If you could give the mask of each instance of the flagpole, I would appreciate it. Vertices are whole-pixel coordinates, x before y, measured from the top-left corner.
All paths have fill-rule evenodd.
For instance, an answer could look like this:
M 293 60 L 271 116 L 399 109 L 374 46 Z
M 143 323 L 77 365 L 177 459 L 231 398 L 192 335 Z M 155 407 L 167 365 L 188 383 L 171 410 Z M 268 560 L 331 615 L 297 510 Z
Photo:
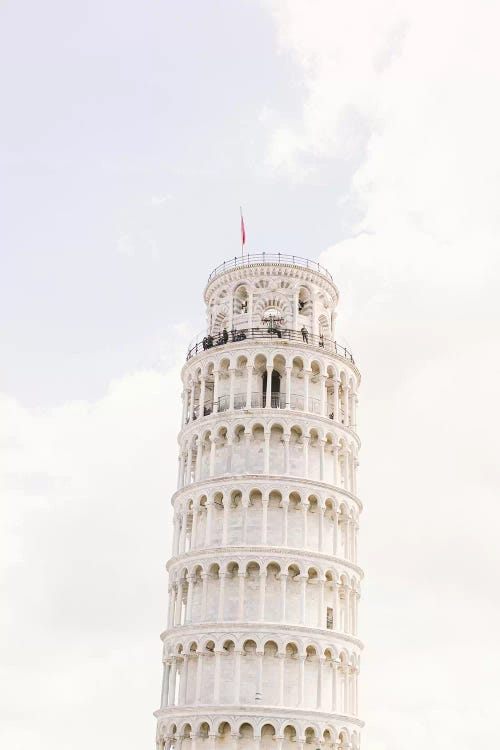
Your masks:
M 240 209 L 241 229 L 241 256 L 243 261 L 244 240 L 244 235 L 243 226 L 244 228 L 242 209 L 241 205 L 240 204 Z

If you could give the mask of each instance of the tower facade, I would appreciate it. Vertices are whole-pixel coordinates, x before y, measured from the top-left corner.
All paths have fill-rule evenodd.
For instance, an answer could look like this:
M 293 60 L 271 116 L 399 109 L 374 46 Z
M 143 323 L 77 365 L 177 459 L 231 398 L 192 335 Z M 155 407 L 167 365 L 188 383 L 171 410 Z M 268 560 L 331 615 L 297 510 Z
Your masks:
M 157 712 L 157 750 L 240 750 L 244 748 L 272 750 L 359 750 L 361 721 L 358 717 L 358 680 L 361 645 L 358 635 L 358 602 L 362 572 L 357 564 L 358 522 L 361 506 L 356 489 L 359 441 L 356 431 L 357 391 L 361 377 L 351 354 L 334 342 L 338 291 L 328 271 L 311 261 L 281 254 L 257 254 L 224 263 L 211 273 L 204 294 L 207 312 L 207 330 L 191 347 L 182 371 L 183 401 L 179 448 L 178 488 L 173 496 L 174 524 L 172 556 L 167 565 L 169 584 L 168 627 L 162 635 L 164 668 L 160 708 Z

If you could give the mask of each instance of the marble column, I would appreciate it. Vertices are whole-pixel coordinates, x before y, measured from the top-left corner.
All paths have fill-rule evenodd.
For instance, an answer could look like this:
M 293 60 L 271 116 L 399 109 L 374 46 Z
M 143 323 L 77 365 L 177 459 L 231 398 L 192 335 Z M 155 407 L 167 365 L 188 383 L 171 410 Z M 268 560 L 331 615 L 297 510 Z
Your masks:
M 287 588 L 288 572 L 280 572 L 281 594 L 281 621 L 284 622 L 286 621 L 286 604 Z

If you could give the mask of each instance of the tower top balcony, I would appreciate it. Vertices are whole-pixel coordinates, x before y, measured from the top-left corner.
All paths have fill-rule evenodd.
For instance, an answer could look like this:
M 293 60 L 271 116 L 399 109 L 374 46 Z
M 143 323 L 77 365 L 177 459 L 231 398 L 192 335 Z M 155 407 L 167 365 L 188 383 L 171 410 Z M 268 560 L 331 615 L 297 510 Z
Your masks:
M 330 283 L 338 294 L 331 273 L 317 262 L 300 256 L 279 252 L 271 252 L 261 251 L 237 256 L 225 261 L 212 270 L 208 278 L 205 293 L 213 281 L 218 277 L 225 273 L 235 270 L 265 266 L 286 266 L 306 269 L 320 275 Z
M 226 261 L 214 269 L 210 275 L 203 295 L 206 306 L 206 332 L 201 338 L 199 347 L 194 341 L 188 356 L 212 345 L 246 339 L 275 338 L 315 345 L 339 353 L 335 339 L 335 325 L 338 291 L 329 271 L 316 262 L 299 256 L 278 252 L 249 254 Z M 352 356 L 344 350 L 343 356 L 352 360 Z

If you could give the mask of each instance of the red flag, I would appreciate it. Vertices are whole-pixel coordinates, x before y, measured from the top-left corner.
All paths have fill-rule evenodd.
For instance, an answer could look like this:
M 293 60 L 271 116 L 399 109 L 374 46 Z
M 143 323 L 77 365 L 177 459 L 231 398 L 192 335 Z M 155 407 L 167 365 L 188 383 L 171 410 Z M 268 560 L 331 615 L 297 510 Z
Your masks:
M 245 243 L 246 241 L 246 237 L 245 226 L 242 211 L 240 206 L 241 224 L 241 234 L 242 250 Z

